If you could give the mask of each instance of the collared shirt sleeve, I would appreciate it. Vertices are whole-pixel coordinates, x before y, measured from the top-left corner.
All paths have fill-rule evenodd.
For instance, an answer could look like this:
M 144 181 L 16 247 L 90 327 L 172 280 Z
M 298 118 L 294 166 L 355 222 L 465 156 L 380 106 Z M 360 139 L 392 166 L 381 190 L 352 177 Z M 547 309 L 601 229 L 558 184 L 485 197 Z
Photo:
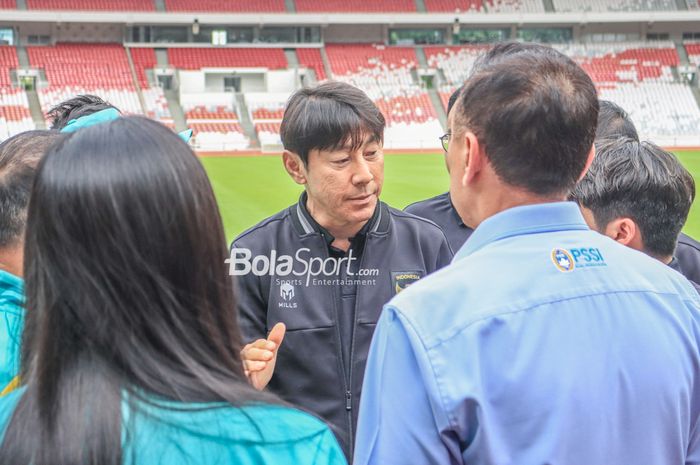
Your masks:
M 450 444 L 450 434 L 440 434 L 448 429 L 446 416 L 442 408 L 430 362 L 420 341 L 410 325 L 391 306 L 387 306 L 382 313 L 373 338 L 365 373 L 360 410 L 354 461 L 354 465 L 404 465 L 409 463 L 432 464 L 454 464 L 461 463 L 458 444 Z

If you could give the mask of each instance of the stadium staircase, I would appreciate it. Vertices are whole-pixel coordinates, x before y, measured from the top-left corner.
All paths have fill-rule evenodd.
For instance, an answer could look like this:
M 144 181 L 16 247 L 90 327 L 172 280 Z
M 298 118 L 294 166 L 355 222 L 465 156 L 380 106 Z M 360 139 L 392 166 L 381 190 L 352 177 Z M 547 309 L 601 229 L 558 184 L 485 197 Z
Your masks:
M 684 0 L 676 0 L 677 9 L 681 11 L 688 10 L 688 5 L 686 1 Z
M 164 0 L 154 0 L 156 11 L 163 12 L 167 11 L 166 10 L 165 4 Z
M 255 146 L 260 147 L 260 142 L 254 125 L 250 117 L 250 114 L 243 93 L 237 92 L 236 95 L 236 100 L 238 108 L 239 122 L 246 136 L 253 142 Z
M 31 116 L 34 123 L 37 129 L 47 129 L 47 125 L 41 106 L 38 94 L 36 90 L 26 91 Z
M 16 5 L 18 10 L 25 10 L 27 9 L 26 0 L 16 0 Z
M 425 12 L 427 11 L 424 0 L 415 0 L 416 6 L 416 11 L 419 12 Z
M 326 51 L 325 47 L 322 47 L 320 50 L 321 57 L 323 62 L 323 66 L 325 73 L 325 74 L 329 79 L 332 75 L 333 76 L 329 60 Z
M 140 85 L 139 80 L 137 76 L 132 57 L 131 50 L 129 47 L 125 47 L 128 62 L 134 85 L 137 91 L 137 95 L 143 112 L 144 114 L 148 114 L 148 109 L 146 105 L 142 90 L 143 90 Z
M 552 0 L 543 0 L 544 6 L 546 12 L 555 12 L 555 10 L 554 5 Z
M 428 94 L 435 110 L 438 118 L 443 128 L 447 129 L 447 117 L 446 110 L 442 103 L 440 96 L 437 89 L 433 88 L 428 90 Z
M 296 12 L 296 8 L 295 1 L 293 0 L 285 0 L 285 5 L 286 11 L 292 13 Z
M 683 43 L 679 41 L 680 42 L 675 42 L 676 49 L 680 59 L 680 65 L 683 66 L 689 65 L 689 58 L 687 52 Z
M 173 120 L 175 126 L 175 130 L 179 132 L 183 131 L 187 128 L 187 124 L 184 112 L 180 104 L 178 94 L 176 90 L 169 89 L 171 90 L 164 90 L 164 95 L 168 104 L 168 107 Z
M 20 68 L 24 69 L 28 69 L 31 67 L 30 64 L 29 58 L 25 47 L 23 46 L 17 46 L 17 53 L 18 61 Z

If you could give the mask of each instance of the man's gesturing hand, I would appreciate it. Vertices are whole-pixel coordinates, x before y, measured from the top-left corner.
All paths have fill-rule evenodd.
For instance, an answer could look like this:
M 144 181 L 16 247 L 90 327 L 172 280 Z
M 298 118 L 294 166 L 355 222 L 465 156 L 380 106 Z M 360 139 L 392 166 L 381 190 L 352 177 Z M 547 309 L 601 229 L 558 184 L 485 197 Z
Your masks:
M 280 322 L 275 325 L 270 332 L 267 339 L 259 339 L 245 346 L 241 352 L 241 357 L 243 361 L 245 373 L 251 385 L 260 390 L 264 389 L 270 381 L 274 371 L 277 356 L 277 352 L 283 340 L 285 334 L 286 328 L 284 324 Z

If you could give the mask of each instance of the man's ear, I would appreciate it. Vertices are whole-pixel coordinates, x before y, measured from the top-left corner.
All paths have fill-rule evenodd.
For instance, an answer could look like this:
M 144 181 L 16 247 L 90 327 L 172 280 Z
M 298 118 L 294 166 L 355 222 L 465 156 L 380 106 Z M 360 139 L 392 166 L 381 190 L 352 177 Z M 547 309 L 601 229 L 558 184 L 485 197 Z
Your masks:
M 643 246 L 639 229 L 636 224 L 631 218 L 623 217 L 611 220 L 605 228 L 604 234 L 623 245 L 639 250 L 643 250 Z
M 596 153 L 595 144 L 593 144 L 590 151 L 589 152 L 587 160 L 583 170 L 578 179 L 578 181 L 581 181 L 584 177 L 588 171 L 595 157 Z
M 284 167 L 290 176 L 297 184 L 304 185 L 307 183 L 307 174 L 305 165 L 299 156 L 295 153 L 285 150 L 282 157 Z
M 458 168 L 464 170 L 462 181 L 462 185 L 465 186 L 473 181 L 475 178 L 481 171 L 487 161 L 482 146 L 474 133 L 467 131 L 464 137 L 466 155 L 464 159 L 463 158 L 464 165 Z

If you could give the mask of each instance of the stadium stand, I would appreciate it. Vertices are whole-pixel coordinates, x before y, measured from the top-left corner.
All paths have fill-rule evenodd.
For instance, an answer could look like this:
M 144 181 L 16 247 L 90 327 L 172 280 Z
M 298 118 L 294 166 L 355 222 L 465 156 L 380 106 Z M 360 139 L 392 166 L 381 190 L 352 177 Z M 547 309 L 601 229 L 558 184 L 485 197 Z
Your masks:
M 232 1 L 210 0 L 165 0 L 166 11 L 193 12 L 191 11 L 204 12 L 245 12 L 266 13 L 283 12 L 286 10 L 284 0 L 238 0 Z
M 672 11 L 678 9 L 674 0 L 571 0 L 553 0 L 554 8 L 556 12 L 624 12 L 647 11 Z
M 9 87 L 0 87 L 0 141 L 20 132 L 33 129 L 35 126 L 30 114 L 29 105 L 26 93 L 20 89 L 12 89 Z
M 689 86 L 676 82 L 671 68 L 677 66 L 680 61 L 674 44 L 670 42 L 650 42 L 630 43 L 589 44 L 569 44 L 556 47 L 578 62 L 591 76 L 598 87 L 601 98 L 613 101 L 627 110 L 638 127 L 641 134 L 645 136 L 680 136 L 700 133 L 700 111 Z
M 686 42 L 684 45 L 690 62 L 697 66 L 700 66 L 700 42 Z
M 467 45 L 463 46 L 439 46 L 425 47 L 424 51 L 429 66 L 442 71 L 447 81 L 447 84 L 451 89 L 463 83 L 479 55 L 483 53 L 489 46 L 484 45 Z
M 282 49 L 276 48 L 226 48 L 222 49 L 206 48 L 172 48 L 168 50 L 169 64 L 179 69 L 194 70 L 210 67 L 227 68 L 255 68 L 282 69 L 287 67 L 287 61 Z
M 428 12 L 479 12 L 484 11 L 484 2 L 481 0 L 424 0 L 425 7 Z
M 544 13 L 545 11 L 544 2 L 540 0 L 494 0 L 486 5 L 489 13 L 510 13 L 514 12 L 527 13 Z
M 205 105 L 195 102 L 196 98 L 192 98 L 189 102 L 183 102 L 183 109 L 185 113 L 188 127 L 194 131 L 194 145 L 204 151 L 241 150 L 249 149 L 251 144 L 240 124 L 236 109 L 232 101 L 227 104 Z
M 281 147 L 281 140 L 279 132 L 280 124 L 283 117 L 285 104 L 289 96 L 286 94 L 264 93 L 250 93 L 245 96 L 246 105 L 250 114 L 250 117 L 253 122 L 261 147 L 266 148 L 277 148 Z
M 382 110 L 387 120 L 385 146 L 389 148 L 425 148 L 438 146 L 436 136 L 442 129 L 427 93 L 416 84 L 411 73 L 417 66 L 417 57 L 413 48 L 407 47 L 389 47 L 373 45 L 363 45 L 331 44 L 326 46 L 326 52 L 334 78 L 354 85 L 364 90 Z
M 149 82 L 146 70 L 155 68 L 157 63 L 154 50 L 150 48 L 131 48 L 130 52 L 137 77 L 137 81 L 144 98 L 147 116 L 157 119 L 166 124 L 172 124 L 172 119 L 165 96 L 161 88 L 153 85 Z
M 15 47 L 7 46 L 0 46 L 0 88 L 11 87 L 10 70 L 18 67 L 18 60 Z
M 296 8 L 298 12 L 358 12 L 362 13 L 381 12 L 416 12 L 415 0 L 374 0 L 370 1 L 364 0 L 296 0 Z
M 38 10 L 73 10 L 96 11 L 155 11 L 155 6 L 153 0 L 26 0 L 27 8 Z
M 77 94 L 90 93 L 99 95 L 128 114 L 139 114 L 143 112 L 133 80 L 124 47 L 119 44 L 58 44 L 54 46 L 43 46 L 31 47 L 27 49 L 31 65 L 37 68 L 43 68 L 50 86 L 38 91 L 40 102 L 44 113 L 60 102 Z
M 299 63 L 303 66 L 314 70 L 318 81 L 322 81 L 326 79 L 326 75 L 321 54 L 319 49 L 301 48 L 296 50 Z
M 0 9 L 17 9 L 16 0 L 0 0 Z

